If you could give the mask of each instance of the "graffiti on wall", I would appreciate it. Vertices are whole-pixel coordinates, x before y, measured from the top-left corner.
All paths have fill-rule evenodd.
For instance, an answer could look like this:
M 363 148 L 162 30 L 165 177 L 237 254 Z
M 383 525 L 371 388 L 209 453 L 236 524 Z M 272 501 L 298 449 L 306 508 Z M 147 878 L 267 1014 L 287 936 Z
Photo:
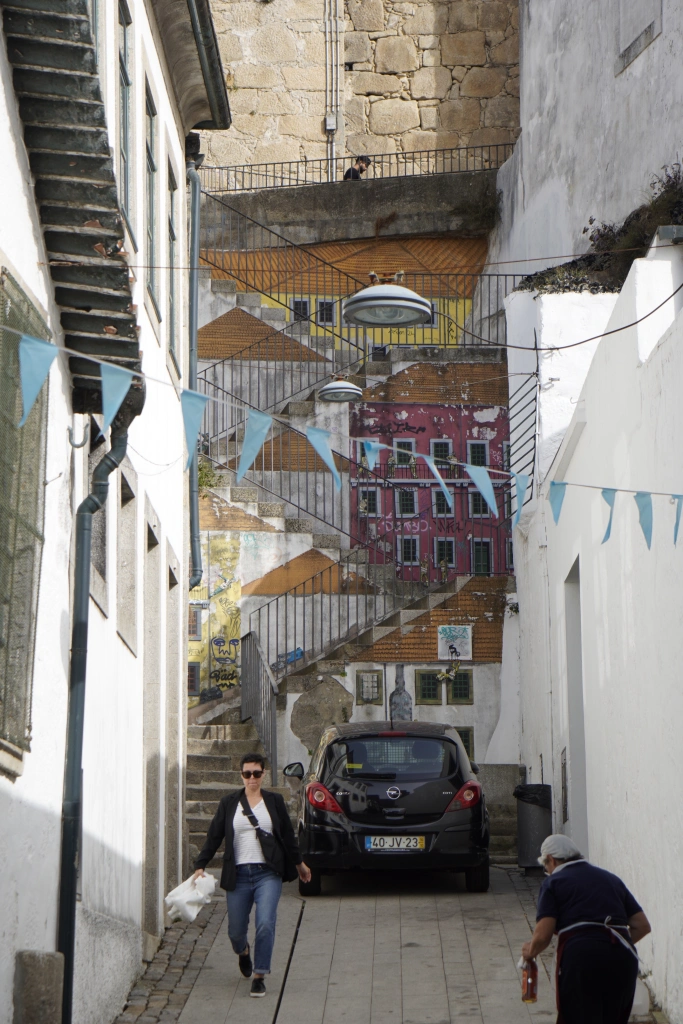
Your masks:
M 202 546 L 208 592 L 208 606 L 202 610 L 201 639 L 190 640 L 188 648 L 188 661 L 200 663 L 200 694 L 189 699 L 190 705 L 220 696 L 224 692 L 240 682 L 240 652 L 241 618 L 240 609 L 241 583 L 237 573 L 240 554 L 240 534 L 206 533 L 203 538 Z

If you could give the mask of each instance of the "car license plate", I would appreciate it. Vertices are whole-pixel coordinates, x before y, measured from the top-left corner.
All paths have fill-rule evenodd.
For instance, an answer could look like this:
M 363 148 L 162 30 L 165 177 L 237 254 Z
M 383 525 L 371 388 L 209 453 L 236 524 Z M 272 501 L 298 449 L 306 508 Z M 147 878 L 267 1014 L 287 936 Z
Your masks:
M 425 836 L 384 836 L 365 836 L 365 849 L 368 851 L 380 851 L 384 852 L 402 850 L 425 850 Z

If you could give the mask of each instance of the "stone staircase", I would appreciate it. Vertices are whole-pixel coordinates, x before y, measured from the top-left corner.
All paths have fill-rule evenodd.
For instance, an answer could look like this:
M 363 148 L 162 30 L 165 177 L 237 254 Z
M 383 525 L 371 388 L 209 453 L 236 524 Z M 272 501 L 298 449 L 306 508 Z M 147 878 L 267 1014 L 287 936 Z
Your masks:
M 209 825 L 223 796 L 242 787 L 240 772 L 240 758 L 245 753 L 264 753 L 252 721 L 241 722 L 239 687 L 231 693 L 229 710 L 220 711 L 214 720 L 201 724 L 188 725 L 187 742 L 186 796 L 185 814 L 189 841 L 189 857 L 190 869 L 204 843 Z M 291 806 L 291 793 L 289 787 L 272 787 L 270 767 L 268 763 L 264 783 L 267 788 L 281 794 Z M 223 845 L 208 866 L 218 868 L 222 865 Z M 210 710 L 204 717 L 210 716 Z

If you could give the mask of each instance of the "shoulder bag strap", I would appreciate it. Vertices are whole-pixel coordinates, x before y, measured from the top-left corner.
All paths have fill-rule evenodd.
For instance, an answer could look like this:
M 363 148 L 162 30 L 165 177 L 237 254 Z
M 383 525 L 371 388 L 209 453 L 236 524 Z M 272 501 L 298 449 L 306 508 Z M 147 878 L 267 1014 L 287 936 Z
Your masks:
M 248 803 L 245 792 L 242 792 L 239 802 L 242 808 L 242 812 L 248 819 L 257 832 L 261 831 L 259 822 L 257 818 L 254 814 Z

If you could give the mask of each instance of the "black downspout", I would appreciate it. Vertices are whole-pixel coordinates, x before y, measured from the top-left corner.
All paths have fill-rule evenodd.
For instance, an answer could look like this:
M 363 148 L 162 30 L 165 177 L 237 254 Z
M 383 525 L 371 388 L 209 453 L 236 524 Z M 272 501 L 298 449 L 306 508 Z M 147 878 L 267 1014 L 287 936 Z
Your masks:
M 64 976 L 62 1024 L 72 1023 L 76 911 L 82 813 L 82 795 L 81 782 L 90 587 L 92 516 L 106 504 L 109 486 L 109 477 L 120 465 L 126 453 L 128 436 L 127 427 L 112 426 L 111 447 L 93 471 L 92 491 L 79 505 L 76 517 L 74 592 L 65 774 L 62 815 L 62 837 L 59 896 L 58 949 L 64 956 Z
M 197 350 L 198 320 L 198 281 L 200 250 L 200 218 L 201 184 L 196 168 L 203 158 L 199 153 L 200 137 L 191 133 L 185 140 L 187 176 L 191 190 L 190 213 L 190 260 L 189 283 L 189 389 L 197 391 L 197 368 L 198 354 Z M 203 577 L 199 522 L 198 452 L 195 447 L 190 466 L 189 478 L 191 567 L 189 585 L 190 591 L 200 584 Z

